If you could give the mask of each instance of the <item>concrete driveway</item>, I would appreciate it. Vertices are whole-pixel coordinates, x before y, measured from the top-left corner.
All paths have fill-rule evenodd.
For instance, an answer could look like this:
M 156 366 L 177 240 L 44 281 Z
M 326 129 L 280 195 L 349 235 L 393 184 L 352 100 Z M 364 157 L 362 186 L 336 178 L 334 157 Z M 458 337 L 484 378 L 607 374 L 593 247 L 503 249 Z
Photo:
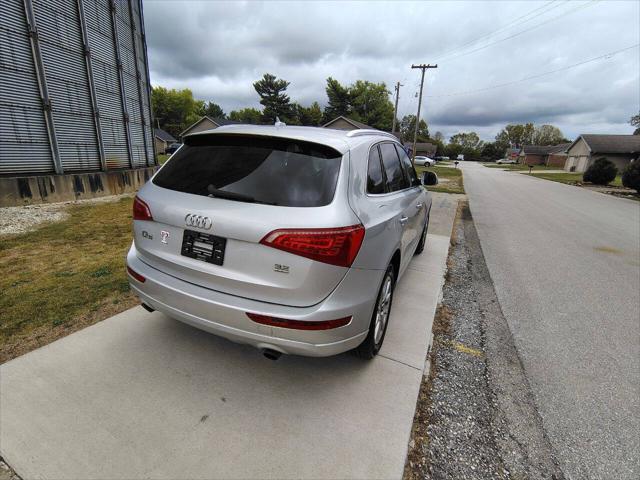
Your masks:
M 440 294 L 457 197 L 435 193 L 427 247 L 424 254 L 415 258 L 397 289 L 389 329 L 382 352 L 374 361 L 366 362 L 346 354 L 330 358 L 283 357 L 277 362 L 267 361 L 252 347 L 234 344 L 172 320 L 159 313 L 149 314 L 139 306 L 0 366 L 0 454 L 23 478 L 89 479 L 190 478 L 401 478 L 418 390 L 421 382 L 434 311 Z
M 640 479 L 640 266 L 640 203 L 516 173 L 500 171 L 463 161 L 465 183 L 476 228 L 501 307 L 510 328 L 547 435 L 556 452 L 562 470 L 567 478 Z

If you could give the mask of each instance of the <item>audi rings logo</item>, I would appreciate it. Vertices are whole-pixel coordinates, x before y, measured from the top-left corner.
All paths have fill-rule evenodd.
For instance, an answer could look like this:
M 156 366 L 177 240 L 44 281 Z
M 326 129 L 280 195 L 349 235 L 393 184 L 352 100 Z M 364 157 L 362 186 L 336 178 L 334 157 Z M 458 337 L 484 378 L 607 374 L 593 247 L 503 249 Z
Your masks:
M 212 222 L 209 217 L 202 216 L 194 214 L 187 214 L 185 217 L 185 222 L 187 226 L 195 227 L 207 230 L 211 228 Z

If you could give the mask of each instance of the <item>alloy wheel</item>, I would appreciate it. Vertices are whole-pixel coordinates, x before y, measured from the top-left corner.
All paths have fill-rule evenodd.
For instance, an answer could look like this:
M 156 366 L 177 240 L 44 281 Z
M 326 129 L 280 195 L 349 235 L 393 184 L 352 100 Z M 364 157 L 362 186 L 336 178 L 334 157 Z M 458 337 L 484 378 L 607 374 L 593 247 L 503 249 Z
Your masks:
M 374 343 L 377 345 L 383 337 L 389 316 L 392 293 L 392 281 L 391 277 L 387 275 L 380 293 L 380 297 L 376 313 L 374 333 Z

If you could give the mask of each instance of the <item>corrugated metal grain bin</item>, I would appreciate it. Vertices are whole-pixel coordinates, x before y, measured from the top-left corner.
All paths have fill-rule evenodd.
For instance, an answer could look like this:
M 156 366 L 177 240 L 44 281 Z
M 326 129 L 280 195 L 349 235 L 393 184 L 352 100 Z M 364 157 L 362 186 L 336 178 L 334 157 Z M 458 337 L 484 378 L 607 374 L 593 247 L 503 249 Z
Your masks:
M 0 176 L 16 176 L 89 172 L 156 166 L 152 129 L 148 67 L 141 0 L 0 0 Z

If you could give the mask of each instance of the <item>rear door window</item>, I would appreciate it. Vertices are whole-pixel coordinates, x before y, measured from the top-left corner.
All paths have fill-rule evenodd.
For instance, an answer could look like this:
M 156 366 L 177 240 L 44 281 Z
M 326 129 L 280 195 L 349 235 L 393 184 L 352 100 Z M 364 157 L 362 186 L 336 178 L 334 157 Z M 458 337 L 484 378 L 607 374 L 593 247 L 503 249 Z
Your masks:
M 387 191 L 392 192 L 408 188 L 408 183 L 403 172 L 397 152 L 393 144 L 391 143 L 382 143 L 380 146 L 381 155 L 387 182 Z
M 416 172 L 414 166 L 406 152 L 403 148 L 398 145 L 394 145 L 397 151 L 401 161 L 404 170 L 409 182 L 412 187 L 421 185 Z
M 295 207 L 316 207 L 329 204 L 333 200 L 340 168 L 342 155 L 330 147 L 314 143 L 273 137 L 213 134 L 187 137 L 185 144 L 154 177 L 153 183 L 161 187 L 190 194 L 224 198 L 232 200 Z
M 380 194 L 385 193 L 385 185 L 378 147 L 379 146 L 375 145 L 370 150 L 368 165 L 367 186 L 367 192 L 371 194 Z

